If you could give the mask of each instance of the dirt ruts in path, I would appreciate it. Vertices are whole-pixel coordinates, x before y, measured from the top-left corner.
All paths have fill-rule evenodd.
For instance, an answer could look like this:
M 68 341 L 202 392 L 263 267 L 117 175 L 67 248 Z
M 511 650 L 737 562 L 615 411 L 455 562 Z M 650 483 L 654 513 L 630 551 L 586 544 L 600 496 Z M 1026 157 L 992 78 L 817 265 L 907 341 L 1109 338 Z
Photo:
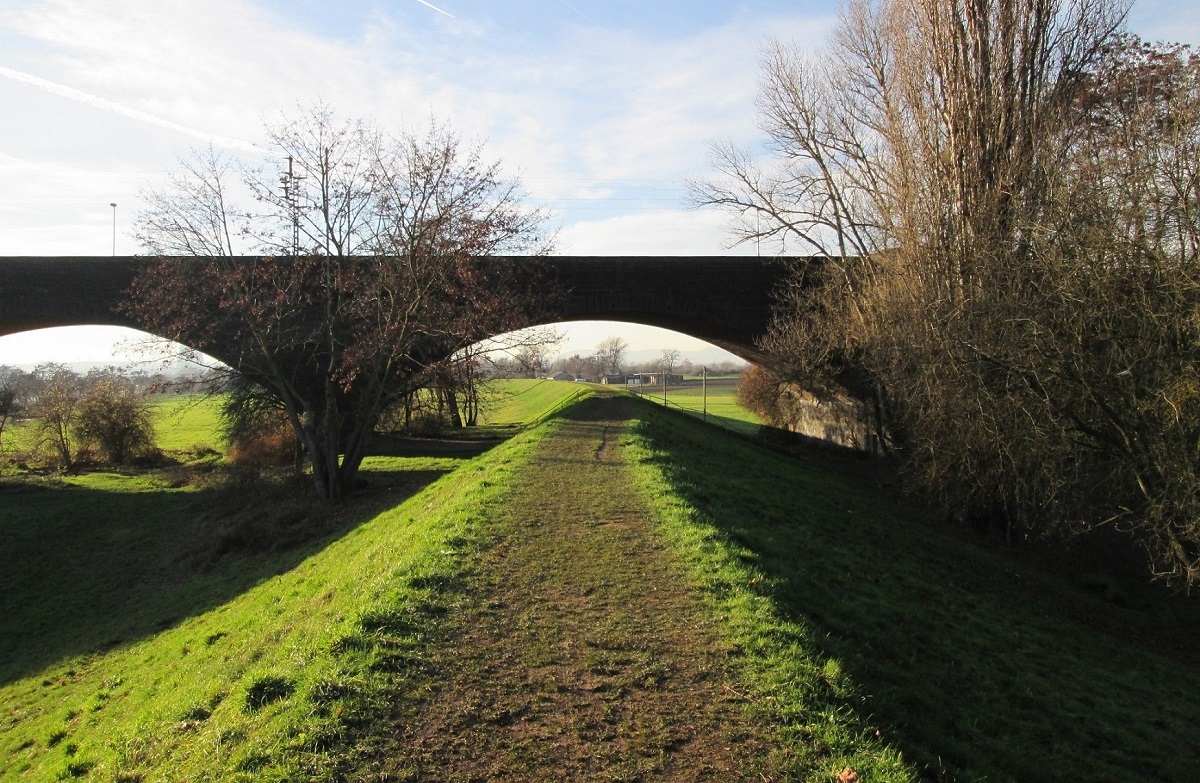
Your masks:
M 764 742 L 745 718 L 726 665 L 727 655 L 669 555 L 647 525 L 647 510 L 630 487 L 620 444 L 630 402 L 619 398 L 593 398 L 572 409 L 570 419 L 548 440 L 523 472 L 485 550 L 470 570 L 465 598 L 448 616 L 445 640 L 432 647 L 428 696 L 393 728 L 386 759 L 377 759 L 377 779 L 445 781 L 696 781 L 767 780 Z

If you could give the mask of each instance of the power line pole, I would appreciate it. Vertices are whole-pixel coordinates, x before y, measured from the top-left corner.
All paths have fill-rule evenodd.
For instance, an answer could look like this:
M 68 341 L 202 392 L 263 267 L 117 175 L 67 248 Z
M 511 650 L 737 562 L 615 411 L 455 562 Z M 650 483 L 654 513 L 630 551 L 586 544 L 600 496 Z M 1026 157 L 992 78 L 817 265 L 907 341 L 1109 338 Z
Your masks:
M 299 182 L 306 178 L 293 172 L 293 156 L 289 155 L 287 172 L 280 177 L 284 201 L 288 208 L 291 215 L 293 228 L 292 255 L 297 257 L 299 253 L 299 211 L 300 201 Z

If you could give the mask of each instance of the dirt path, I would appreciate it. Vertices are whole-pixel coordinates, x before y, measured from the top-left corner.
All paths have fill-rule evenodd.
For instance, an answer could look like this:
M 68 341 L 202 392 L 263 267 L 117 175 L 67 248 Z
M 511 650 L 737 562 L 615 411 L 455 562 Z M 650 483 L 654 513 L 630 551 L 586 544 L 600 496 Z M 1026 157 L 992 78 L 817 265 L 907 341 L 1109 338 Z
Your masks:
M 693 781 L 766 780 L 763 742 L 745 719 L 725 665 L 726 656 L 697 607 L 697 600 L 646 523 L 646 510 L 630 490 L 619 441 L 629 401 L 599 397 L 574 408 L 572 419 L 547 441 L 521 477 L 505 518 L 497 523 L 495 536 L 471 570 L 465 600 L 451 612 L 445 640 L 432 649 L 430 692 L 397 728 L 378 779 L 437 781 Z

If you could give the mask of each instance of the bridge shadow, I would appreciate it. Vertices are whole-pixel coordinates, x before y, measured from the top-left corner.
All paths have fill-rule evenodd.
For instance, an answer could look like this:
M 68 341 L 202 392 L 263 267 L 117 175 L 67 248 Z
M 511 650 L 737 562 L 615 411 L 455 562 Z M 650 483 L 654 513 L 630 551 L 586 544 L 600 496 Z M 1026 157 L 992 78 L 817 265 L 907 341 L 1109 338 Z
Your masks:
M 449 470 L 370 470 L 365 488 L 339 505 L 318 502 L 306 482 L 228 482 L 207 488 L 183 491 L 124 480 L 112 474 L 92 474 L 83 485 L 56 481 L 0 481 L 0 667 L 0 685 L 38 672 L 59 661 L 124 647 L 226 603 L 263 581 L 284 573 L 360 525 L 419 491 Z

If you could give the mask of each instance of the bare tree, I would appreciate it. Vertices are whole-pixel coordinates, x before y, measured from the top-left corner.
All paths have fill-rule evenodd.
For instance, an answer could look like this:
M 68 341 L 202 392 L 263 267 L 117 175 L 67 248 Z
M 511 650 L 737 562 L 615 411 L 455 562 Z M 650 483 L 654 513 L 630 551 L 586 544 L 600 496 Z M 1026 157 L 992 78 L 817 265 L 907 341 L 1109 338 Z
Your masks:
M 1012 535 L 1043 528 L 1115 523 L 1142 531 L 1152 542 L 1161 566 L 1191 582 L 1200 579 L 1200 529 L 1191 497 L 1200 497 L 1200 465 L 1194 447 L 1200 413 L 1194 413 L 1196 277 L 1200 206 L 1200 62 L 1187 48 L 1143 45 L 1117 37 L 1128 6 L 1121 0 L 992 0 L 972 5 L 936 0 L 859 0 L 844 7 L 829 50 L 811 58 L 784 44 L 771 45 L 765 57 L 758 109 L 774 155 L 765 163 L 726 144 L 714 148 L 718 177 L 694 184 L 695 201 L 728 209 L 735 241 L 771 241 L 826 257 L 824 263 L 798 267 L 765 344 L 782 379 L 820 395 L 849 393 L 871 404 L 914 482 L 954 514 L 994 520 Z
M 660 356 L 659 363 L 662 370 L 667 373 L 672 373 L 680 363 L 681 359 L 681 352 L 675 349 L 663 349 Z
M 616 374 L 621 372 L 629 345 L 623 338 L 614 335 L 605 338 L 597 345 L 596 354 L 602 372 Z
M 256 214 L 232 206 L 222 166 L 203 164 L 186 169 L 189 188 L 158 197 L 138 227 L 150 250 L 197 247 L 223 257 L 234 245 L 188 238 L 214 225 L 232 227 L 219 235 L 240 239 L 262 256 L 242 261 L 221 257 L 194 265 L 166 260 L 135 280 L 128 312 L 150 330 L 209 353 L 216 353 L 275 397 L 306 452 L 318 495 L 334 499 L 351 489 L 376 421 L 384 409 L 431 379 L 438 362 L 485 336 L 524 327 L 537 276 L 500 260 L 482 265 L 479 256 L 542 255 L 552 243 L 542 230 L 544 213 L 524 206 L 520 186 L 449 130 L 432 124 L 425 132 L 387 135 L 366 122 L 340 122 L 327 107 L 319 106 L 268 127 L 267 137 L 283 163 L 272 175 L 242 168 L 242 177 L 263 208 Z M 186 205 L 190 193 L 221 194 L 196 201 L 197 221 L 157 219 L 168 205 Z
M 63 365 L 51 363 L 40 365 L 34 369 L 34 375 L 40 384 L 31 406 L 31 413 L 38 421 L 38 430 L 42 438 L 48 442 L 64 468 L 69 469 L 75 467 L 76 457 L 75 419 L 78 407 L 83 395 L 83 384 L 78 374 Z
M 148 206 L 138 217 L 134 227 L 134 238 L 152 254 L 215 257 L 236 255 L 244 245 L 251 215 L 240 211 L 231 200 L 231 190 L 240 179 L 240 169 L 237 162 L 211 147 L 194 150 L 191 157 L 179 161 L 181 170 L 170 174 L 167 187 L 148 186 L 141 194 Z
M 595 378 L 602 374 L 597 356 L 589 356 L 585 357 L 578 354 L 572 356 L 562 360 L 562 365 L 563 369 L 572 374 L 577 378 Z

